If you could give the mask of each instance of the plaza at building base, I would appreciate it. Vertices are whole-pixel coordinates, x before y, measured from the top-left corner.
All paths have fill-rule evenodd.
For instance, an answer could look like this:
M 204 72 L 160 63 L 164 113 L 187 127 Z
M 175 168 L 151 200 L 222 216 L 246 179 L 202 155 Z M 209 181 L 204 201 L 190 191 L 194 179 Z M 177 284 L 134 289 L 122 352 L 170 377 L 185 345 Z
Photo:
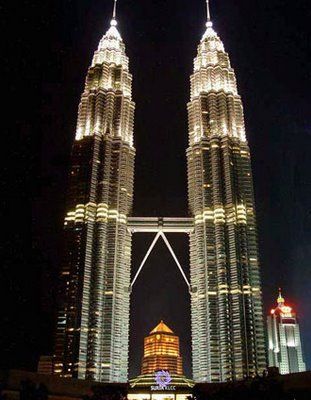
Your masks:
M 194 386 L 194 382 L 184 376 L 175 374 L 170 376 L 170 382 L 166 385 L 162 386 L 158 385 L 156 377 L 156 373 L 152 374 L 141 375 L 129 381 L 129 392 L 127 398 L 130 400 L 162 400 L 166 399 L 171 400 L 185 400 L 191 396 L 192 396 L 192 389 Z
M 226 394 L 230 392 L 230 397 L 235 399 L 242 391 L 246 392 L 252 384 L 257 385 L 257 379 L 259 380 L 258 393 L 261 389 L 265 391 L 264 396 L 273 395 L 276 386 L 278 386 L 284 399 L 289 395 L 297 400 L 302 399 L 309 399 L 311 395 L 311 371 L 282 375 L 273 373 L 275 369 L 271 369 L 272 373 L 269 372 L 267 377 L 263 377 L 238 382 L 218 383 L 202 383 L 196 384 L 192 387 L 186 388 L 185 383 L 189 380 L 185 379 L 179 387 L 179 382 L 172 380 L 175 390 L 171 390 L 155 391 L 151 390 L 151 386 L 147 386 L 147 380 L 133 386 L 129 383 L 96 383 L 91 381 L 81 380 L 70 378 L 63 378 L 53 375 L 44 375 L 31 372 L 15 370 L 4 371 L 0 371 L 0 381 L 4 389 L 1 394 L 5 395 L 7 400 L 18 400 L 20 396 L 21 381 L 28 381 L 36 385 L 40 383 L 45 385 L 50 399 L 57 400 L 67 400 L 84 399 L 88 397 L 92 400 L 95 393 L 101 393 L 101 398 L 119 400 L 123 399 L 140 400 L 146 399 L 159 400 L 180 400 L 192 396 L 199 400 L 229 398 Z

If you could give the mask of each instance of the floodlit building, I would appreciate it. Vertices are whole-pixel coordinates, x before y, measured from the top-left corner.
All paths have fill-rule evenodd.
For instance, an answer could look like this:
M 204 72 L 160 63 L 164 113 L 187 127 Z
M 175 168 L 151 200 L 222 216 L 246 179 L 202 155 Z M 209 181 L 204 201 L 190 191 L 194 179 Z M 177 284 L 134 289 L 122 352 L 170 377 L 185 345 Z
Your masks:
M 281 374 L 286 374 L 306 371 L 306 367 L 303 358 L 299 326 L 296 315 L 293 311 L 291 307 L 285 304 L 285 301 L 280 290 L 277 302 L 277 307 L 271 310 L 271 314 L 267 317 L 268 333 L 268 343 L 269 365 L 271 367 L 278 367 Z
M 130 391 L 128 395 L 128 400 L 185 400 L 192 397 L 192 389 L 195 383 L 183 375 L 182 358 L 180 354 L 179 339 L 169 327 L 162 321 L 144 339 L 144 353 L 142 361 L 141 374 L 129 381 L 130 387 Z
M 62 376 L 108 382 L 126 382 L 128 377 L 128 356 L 131 236 L 127 229 L 127 217 L 131 210 L 133 195 L 133 179 L 135 150 L 133 140 L 134 105 L 131 92 L 132 79 L 123 41 L 117 27 L 114 8 L 113 18 L 107 31 L 101 39 L 87 73 L 84 90 L 80 102 L 75 140 L 72 149 L 71 166 L 67 199 L 67 212 L 64 223 L 64 257 L 61 269 L 60 309 L 58 315 L 54 373 Z
M 250 153 L 245 132 L 242 102 L 237 90 L 235 74 L 223 45 L 211 22 L 208 1 L 206 30 L 199 45 L 191 81 L 191 92 L 188 107 L 189 120 L 188 179 L 190 216 L 173 218 L 131 216 L 135 151 L 133 138 L 134 106 L 132 99 L 132 76 L 129 71 L 129 62 L 116 20 L 115 0 L 113 15 L 109 28 L 100 41 L 88 71 L 79 107 L 76 135 L 72 149 L 72 157 L 64 227 L 64 254 L 61 270 L 61 283 L 54 363 L 54 373 L 61 376 L 105 382 L 128 382 L 129 306 L 131 289 L 157 240 L 162 237 L 169 249 L 191 293 L 193 378 L 197 382 L 218 382 L 236 380 L 262 373 L 266 365 L 265 344 L 255 210 Z M 131 247 L 132 235 L 136 232 L 156 232 L 156 236 L 132 282 L 130 281 Z M 165 232 L 190 234 L 190 283 L 166 237 Z M 151 368 L 158 363 L 152 352 L 156 347 L 151 341 L 146 348 L 145 369 Z M 168 365 L 178 373 L 182 371 L 181 358 L 174 357 L 175 364 Z M 177 338 L 170 332 L 161 332 L 163 338 Z M 172 341 L 170 351 L 178 352 Z
M 187 150 L 188 168 L 188 187 L 190 211 L 194 219 L 194 229 L 190 236 L 191 308 L 192 326 L 193 377 L 196 382 L 216 382 L 240 379 L 262 373 L 266 366 L 266 357 L 264 327 L 255 207 L 250 153 L 245 130 L 242 101 L 238 92 L 235 73 L 220 38 L 214 29 L 210 18 L 209 5 L 207 0 L 207 17 L 206 30 L 199 44 L 197 55 L 194 60 L 194 69 L 190 79 L 191 83 L 190 100 L 188 106 L 189 146 Z
M 142 362 L 142 374 L 146 374 L 153 373 L 158 370 L 164 369 L 165 370 L 169 370 L 171 374 L 183 374 L 182 363 L 182 357 L 180 356 L 179 341 L 179 337 L 175 335 L 173 332 L 162 320 L 150 333 L 144 340 L 144 354 Z

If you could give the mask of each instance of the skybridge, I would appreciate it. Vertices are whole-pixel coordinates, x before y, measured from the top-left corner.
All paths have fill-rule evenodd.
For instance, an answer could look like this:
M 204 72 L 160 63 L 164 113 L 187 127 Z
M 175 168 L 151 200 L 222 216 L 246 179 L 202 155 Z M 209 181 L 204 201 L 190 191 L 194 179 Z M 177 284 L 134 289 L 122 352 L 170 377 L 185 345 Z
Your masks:
M 194 228 L 194 219 L 185 217 L 130 217 L 128 219 L 127 228 L 132 233 L 156 233 L 156 234 L 145 255 L 131 283 L 131 288 L 132 288 L 155 245 L 160 238 L 162 238 L 173 258 L 186 284 L 190 291 L 190 284 L 174 251 L 170 244 L 168 239 L 165 233 L 182 233 L 190 234 Z
M 161 231 L 165 233 L 185 233 L 190 234 L 194 229 L 194 219 L 187 217 L 129 217 L 127 225 L 128 230 L 132 233 L 136 233 L 157 232 Z

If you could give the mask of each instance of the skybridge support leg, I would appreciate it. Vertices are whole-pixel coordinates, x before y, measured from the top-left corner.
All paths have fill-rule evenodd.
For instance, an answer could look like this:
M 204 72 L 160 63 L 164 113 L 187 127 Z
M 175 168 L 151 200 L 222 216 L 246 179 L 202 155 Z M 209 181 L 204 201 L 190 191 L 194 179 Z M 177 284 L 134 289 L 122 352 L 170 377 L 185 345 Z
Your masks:
M 155 245 L 158 240 L 160 236 L 160 232 L 158 232 L 155 237 L 148 250 L 144 258 L 141 263 L 139 268 L 136 273 L 134 278 L 131 284 L 131 286 L 132 288 L 139 275 L 142 269 L 150 254 Z
M 162 237 L 170 252 L 174 260 L 177 265 L 177 266 L 181 273 L 189 289 L 190 289 L 190 285 L 188 280 L 177 258 L 167 238 L 163 232 L 160 232 L 160 234 Z
M 178 268 L 190 291 L 190 284 L 178 260 L 167 238 L 163 232 L 163 231 L 159 230 L 153 240 L 148 250 L 139 267 L 135 275 L 131 284 L 130 289 L 131 290 L 139 275 L 148 258 L 156 243 L 160 237 L 161 236 L 163 240 L 171 254 Z

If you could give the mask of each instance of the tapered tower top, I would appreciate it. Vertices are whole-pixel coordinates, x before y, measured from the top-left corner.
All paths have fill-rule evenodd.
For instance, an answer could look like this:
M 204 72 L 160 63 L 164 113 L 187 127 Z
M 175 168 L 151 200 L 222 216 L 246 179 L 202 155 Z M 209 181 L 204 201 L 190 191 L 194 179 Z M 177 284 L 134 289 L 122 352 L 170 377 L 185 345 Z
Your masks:
M 174 333 L 163 321 L 162 319 L 159 324 L 150 332 L 150 334 L 157 333 Z
M 206 0 L 206 22 L 205 27 L 206 25 L 206 30 L 202 38 L 202 41 L 209 38 L 218 38 L 217 34 L 214 30 L 213 28 L 213 24 L 211 20 L 210 5 L 209 0 Z
M 117 65 L 121 65 L 128 70 L 128 61 L 127 57 L 125 53 L 125 46 L 123 42 L 122 38 L 117 28 L 117 0 L 113 0 L 112 18 L 110 21 L 110 27 L 103 36 L 99 43 L 97 51 L 95 52 L 92 64 L 93 65 L 104 62 L 111 63 Z
M 117 0 L 114 0 L 113 7 L 112 18 L 110 22 L 110 27 L 104 36 L 101 42 L 106 38 L 110 39 L 110 42 L 108 43 L 116 45 L 116 44 L 117 43 L 112 40 L 115 39 L 118 41 L 122 41 L 121 35 L 116 27 L 117 27 L 116 13 L 117 11 Z
M 116 15 L 117 7 L 117 0 L 114 0 L 113 7 L 112 18 L 110 22 L 110 29 L 107 31 L 106 36 L 109 32 L 112 36 L 114 36 L 122 40 L 120 35 L 116 27 L 117 25 Z
M 283 316 L 293 316 L 294 314 L 292 311 L 292 307 L 288 306 L 285 302 L 285 300 L 283 296 L 282 295 L 281 288 L 279 288 L 278 296 L 277 301 L 278 306 L 274 309 L 271 309 L 271 314 L 280 314 Z

